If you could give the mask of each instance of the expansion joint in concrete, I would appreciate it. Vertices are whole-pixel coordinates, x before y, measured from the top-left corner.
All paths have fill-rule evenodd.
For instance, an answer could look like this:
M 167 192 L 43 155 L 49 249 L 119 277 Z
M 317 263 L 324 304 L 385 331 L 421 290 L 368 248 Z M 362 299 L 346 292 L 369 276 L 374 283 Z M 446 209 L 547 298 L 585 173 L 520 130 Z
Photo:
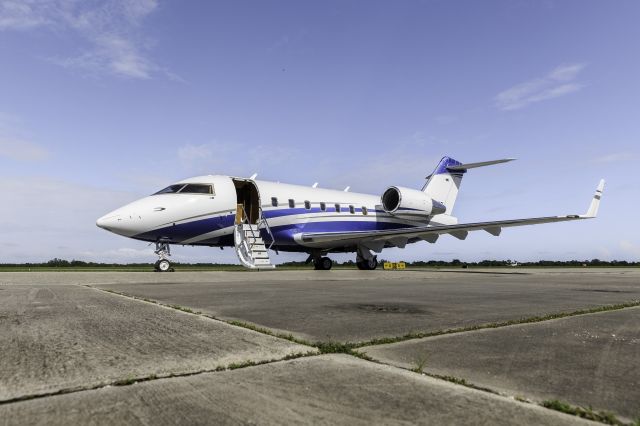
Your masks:
M 556 313 L 543 316 L 537 316 L 499 322 L 481 324 L 472 326 L 441 330 L 429 332 L 418 332 L 408 333 L 404 335 L 379 338 L 351 344 L 354 349 L 370 346 L 397 343 L 405 341 L 433 337 L 444 335 L 464 333 L 487 329 L 492 329 L 555 320 L 570 317 L 600 313 L 632 308 L 640 306 L 640 300 L 631 301 L 619 304 L 601 306 L 587 309 L 583 309 L 569 312 Z

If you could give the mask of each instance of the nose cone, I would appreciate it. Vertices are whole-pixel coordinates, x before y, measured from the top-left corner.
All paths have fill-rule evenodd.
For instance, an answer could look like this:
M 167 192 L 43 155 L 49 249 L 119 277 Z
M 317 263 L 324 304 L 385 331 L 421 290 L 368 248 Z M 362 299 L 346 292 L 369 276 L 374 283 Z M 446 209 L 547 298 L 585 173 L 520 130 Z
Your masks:
M 96 224 L 99 227 L 103 229 L 110 230 L 114 228 L 117 224 L 119 219 L 121 220 L 120 215 L 116 215 L 112 212 L 97 219 Z
M 143 232 L 144 224 L 142 220 L 142 216 L 132 211 L 126 206 L 125 207 L 109 213 L 96 220 L 96 225 L 101 228 L 119 235 L 130 237 L 139 233 Z

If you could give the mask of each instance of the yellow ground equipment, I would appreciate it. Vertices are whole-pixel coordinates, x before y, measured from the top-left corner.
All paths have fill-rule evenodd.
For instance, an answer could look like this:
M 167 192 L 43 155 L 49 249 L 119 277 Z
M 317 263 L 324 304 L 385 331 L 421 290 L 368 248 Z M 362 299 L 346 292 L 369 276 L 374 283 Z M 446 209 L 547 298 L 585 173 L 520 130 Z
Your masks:
M 406 269 L 406 263 L 401 261 L 396 263 L 392 262 L 384 262 L 384 266 L 383 264 L 385 270 L 392 270 L 396 269 L 397 270 L 402 270 Z

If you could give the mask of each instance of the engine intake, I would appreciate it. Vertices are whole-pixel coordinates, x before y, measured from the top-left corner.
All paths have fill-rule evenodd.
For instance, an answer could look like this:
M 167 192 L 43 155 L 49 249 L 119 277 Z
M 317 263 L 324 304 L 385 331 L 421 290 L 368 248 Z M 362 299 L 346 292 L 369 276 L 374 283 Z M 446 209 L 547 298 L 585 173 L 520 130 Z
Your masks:
M 381 201 L 384 211 L 397 217 L 413 220 L 423 220 L 435 215 L 445 213 L 446 211 L 446 206 L 439 202 L 434 200 L 421 191 L 403 187 L 391 186 L 382 194 Z

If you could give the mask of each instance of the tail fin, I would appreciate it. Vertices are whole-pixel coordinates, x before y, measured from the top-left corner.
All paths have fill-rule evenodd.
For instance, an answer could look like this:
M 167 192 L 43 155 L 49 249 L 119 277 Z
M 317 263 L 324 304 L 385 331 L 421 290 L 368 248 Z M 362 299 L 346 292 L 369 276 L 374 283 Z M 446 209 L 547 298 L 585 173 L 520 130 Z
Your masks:
M 427 177 L 427 181 L 421 190 L 433 199 L 440 202 L 445 205 L 447 211 L 443 214 L 451 215 L 458 193 L 464 173 L 469 169 L 507 162 L 514 160 L 513 158 L 465 164 L 446 156 L 442 158 L 432 174 Z

